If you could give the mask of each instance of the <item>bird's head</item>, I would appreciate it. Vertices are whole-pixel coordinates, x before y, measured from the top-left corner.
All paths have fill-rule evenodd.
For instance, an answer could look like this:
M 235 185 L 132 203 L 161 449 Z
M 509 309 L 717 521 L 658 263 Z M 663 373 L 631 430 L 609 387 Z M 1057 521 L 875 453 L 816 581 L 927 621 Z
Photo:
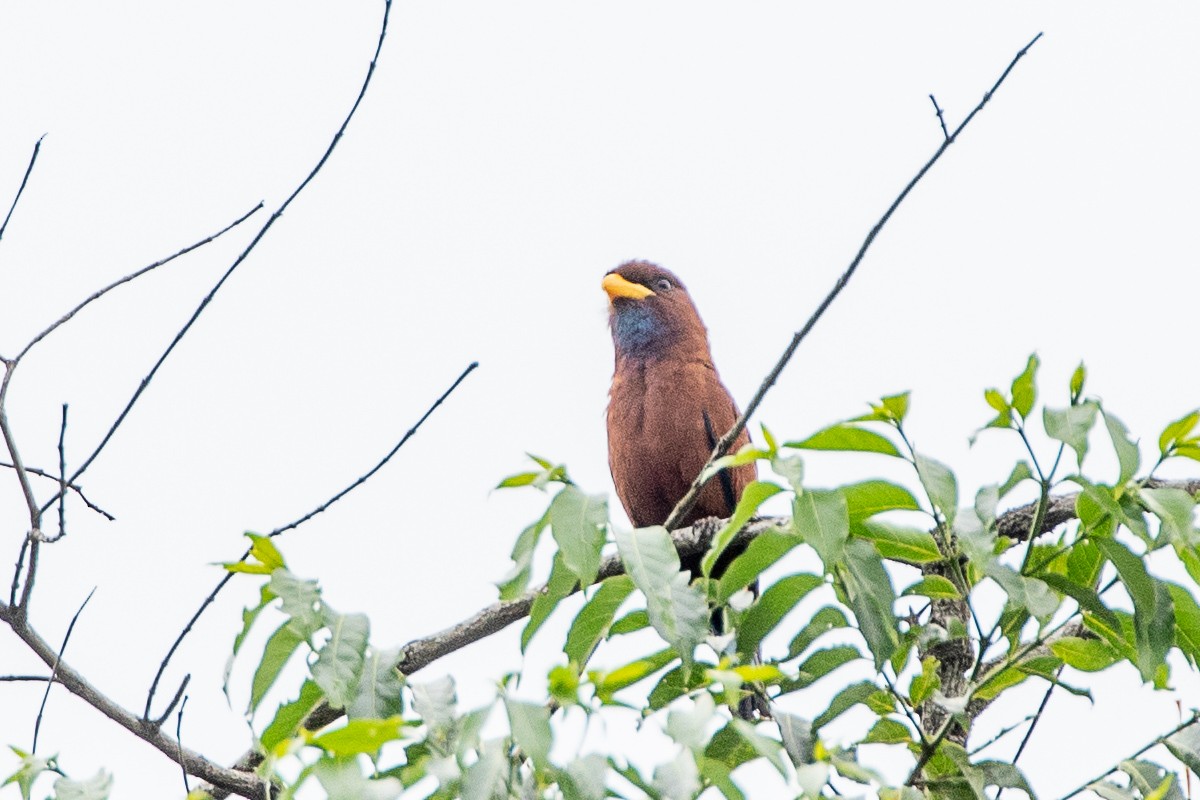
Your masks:
M 646 261 L 629 261 L 605 274 L 602 285 L 610 300 L 610 326 L 618 358 L 624 355 L 640 358 L 651 358 L 687 348 L 707 358 L 708 346 L 706 330 L 686 289 L 676 276 L 668 270 Z

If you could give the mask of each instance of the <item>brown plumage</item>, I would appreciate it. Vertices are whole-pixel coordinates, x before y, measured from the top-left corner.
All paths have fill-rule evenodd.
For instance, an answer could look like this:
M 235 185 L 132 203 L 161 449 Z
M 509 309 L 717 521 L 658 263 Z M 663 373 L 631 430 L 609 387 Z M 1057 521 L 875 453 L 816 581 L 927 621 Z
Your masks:
M 685 287 L 673 273 L 646 261 L 630 261 L 607 273 L 602 284 L 610 299 L 610 321 L 615 353 L 615 366 L 607 414 L 609 464 L 618 497 L 635 527 L 663 524 L 707 461 L 717 439 L 730 429 L 738 416 L 736 405 L 720 380 L 710 352 L 706 330 Z M 706 517 L 730 517 L 746 485 L 757 477 L 754 463 L 720 473 L 704 486 L 693 509 L 680 523 L 681 528 Z M 750 440 L 744 431 L 732 447 L 734 451 Z

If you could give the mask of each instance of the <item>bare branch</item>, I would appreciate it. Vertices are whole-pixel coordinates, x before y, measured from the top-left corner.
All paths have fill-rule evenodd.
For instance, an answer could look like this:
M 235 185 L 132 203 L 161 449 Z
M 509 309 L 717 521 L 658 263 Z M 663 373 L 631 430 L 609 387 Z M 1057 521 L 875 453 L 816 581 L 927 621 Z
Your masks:
M 78 497 L 88 508 L 104 517 L 109 521 L 115 521 L 116 517 L 94 503 L 83 493 L 82 487 L 74 483 L 66 482 L 65 488 L 76 493 Z M 43 470 L 25 465 L 25 470 L 28 474 L 53 480 L 60 484 L 60 478 Z M 0 468 L 15 469 L 14 465 L 7 462 L 0 461 Z
M 76 623 L 80 615 L 94 594 L 96 589 L 94 586 L 73 616 L 64 636 L 62 644 L 56 654 L 55 660 L 51 668 L 51 675 L 46 687 L 35 722 L 30 753 L 36 753 L 39 733 L 50 691 L 54 684 L 60 662 Z
M 295 528 L 325 510 L 376 474 L 398 452 L 426 421 L 459 386 L 472 371 L 478 367 L 478 362 L 471 362 L 457 378 L 433 403 L 390 451 L 371 469 L 317 508 L 298 519 L 271 532 L 269 536 L 273 537 Z M 159 666 L 147 695 L 143 718 L 149 720 L 154 695 L 164 672 L 174 654 L 202 615 L 233 577 L 234 573 L 228 571 L 204 600 L 177 637 Z M 238 561 L 244 561 L 250 553 L 248 549 Z
M 0 239 L 2 239 L 7 226 L 24 191 L 38 156 L 42 142 L 47 134 L 43 134 L 37 141 L 20 185 L 4 221 L 0 226 Z
M 945 140 L 949 140 L 950 136 L 945 122 L 943 110 L 939 105 L 934 95 L 931 93 L 929 97 L 935 109 L 942 132 Z
M 68 411 L 68 404 L 62 403 L 60 432 L 58 440 L 59 470 L 58 514 L 59 522 L 59 531 L 54 540 L 62 538 L 66 534 L 65 511 L 66 486 L 65 443 L 65 433 L 67 425 Z
M 335 133 L 326 149 L 313 168 L 276 210 L 271 215 L 227 270 L 204 297 L 149 371 L 142 379 L 138 387 L 95 449 L 72 474 L 71 481 L 75 480 L 85 472 L 99 455 L 120 427 L 151 381 L 179 343 L 189 331 L 226 282 L 257 246 L 279 218 L 307 186 L 312 182 L 328 161 L 358 109 L 370 85 L 386 34 L 391 7 L 391 0 L 385 0 L 385 7 L 378 42 L 357 96 L 345 118 Z
M 1035 501 L 1008 511 L 997 520 L 998 534 L 1016 541 L 1023 541 L 1029 538 L 1038 509 L 1039 501 Z M 1080 493 L 1061 494 L 1049 497 L 1041 524 L 1032 535 L 1037 536 L 1050 532 L 1060 525 L 1077 518 L 1076 503 Z M 1158 479 L 1150 479 L 1145 482 L 1145 488 L 1175 488 L 1180 489 L 1194 496 L 1200 495 L 1200 479 L 1173 481 Z
M 214 241 L 239 225 L 263 207 L 261 202 L 220 230 L 169 255 L 120 278 L 94 292 L 29 341 L 12 361 L 19 362 L 33 347 L 71 319 L 84 308 L 116 288 L 171 262 L 178 258 Z
M 902 190 L 868 234 L 850 264 L 804 325 L 794 336 L 775 365 L 768 374 L 744 411 L 731 428 L 717 443 L 711 455 L 686 494 L 675 507 L 665 523 L 668 529 L 678 525 L 694 505 L 704 482 L 701 480 L 715 461 L 727 453 L 761 403 L 767 392 L 775 383 L 801 343 L 835 299 L 846 286 L 880 231 L 917 184 L 934 165 L 975 116 L 988 102 L 1018 62 L 1041 37 L 1041 32 L 1019 51 L 989 91 L 952 134 L 946 137 L 932 156 Z
M 191 774 L 222 788 L 226 792 L 249 798 L 267 799 L 268 792 L 266 784 L 253 775 L 220 767 L 199 754 L 181 746 L 158 728 L 144 722 L 94 687 L 59 655 L 24 619 L 12 613 L 11 609 L 1 618 L 8 622 L 14 632 L 42 662 L 54 669 L 56 678 L 65 688 L 117 724 L 157 749 L 173 761 L 179 762 Z

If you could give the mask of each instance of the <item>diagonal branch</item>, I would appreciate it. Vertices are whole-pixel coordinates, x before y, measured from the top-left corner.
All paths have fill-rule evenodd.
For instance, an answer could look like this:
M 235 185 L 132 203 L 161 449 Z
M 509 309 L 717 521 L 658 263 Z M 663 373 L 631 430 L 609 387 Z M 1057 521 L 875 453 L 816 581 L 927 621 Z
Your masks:
M 478 367 L 478 362 L 471 362 L 450 387 L 443 392 L 399 441 L 375 466 L 317 508 L 294 521 L 272 531 L 268 536 L 273 537 L 295 528 L 322 512 L 373 476 L 387 464 L 424 423 L 458 387 L 472 371 Z M 148 692 L 143 718 L 149 720 L 154 696 L 165 669 L 176 651 L 202 615 L 233 577 L 235 573 L 227 571 L 215 587 L 204 600 L 174 641 L 159 667 Z M 248 549 L 238 561 L 244 561 L 250 553 Z
M 37 141 L 20 185 L 8 212 L 2 224 L 0 224 L 0 238 L 1 240 L 9 222 L 25 189 L 37 159 L 43 139 L 46 137 L 44 133 Z
M 732 427 L 717 443 L 706 463 L 683 498 L 679 501 L 664 524 L 669 530 L 679 523 L 693 507 L 712 465 L 728 452 L 767 393 L 790 361 L 798 347 L 850 280 L 880 231 L 918 183 L 938 161 L 980 110 L 986 105 L 1018 62 L 1041 37 L 1040 33 L 1018 52 L 989 91 L 953 132 L 946 136 L 932 156 L 903 189 L 870 231 L 850 264 L 801 329 L 794 334 L 792 339 L 775 365 L 767 375 L 745 410 Z
M 189 331 L 225 283 L 258 245 L 275 223 L 324 168 L 358 110 L 371 83 L 386 34 L 391 7 L 391 0 L 386 0 L 378 42 L 357 96 L 349 111 L 316 164 L 276 210 L 270 216 L 245 248 L 202 300 L 189 318 L 177 333 L 150 370 L 143 378 L 125 406 L 93 451 L 72 474 L 70 480 L 75 481 L 89 468 L 115 434 L 152 380 L 175 348 Z M 53 503 L 57 496 L 48 502 Z

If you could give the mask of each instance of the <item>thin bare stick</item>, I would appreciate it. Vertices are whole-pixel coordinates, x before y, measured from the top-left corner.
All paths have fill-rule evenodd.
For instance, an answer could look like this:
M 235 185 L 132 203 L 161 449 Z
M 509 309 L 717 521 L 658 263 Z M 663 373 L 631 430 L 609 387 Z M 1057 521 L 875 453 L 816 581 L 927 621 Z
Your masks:
M 62 538 L 66 533 L 65 513 L 66 481 L 65 449 L 64 444 L 68 413 L 68 404 L 63 403 L 62 407 L 60 431 L 58 442 L 59 466 L 59 492 L 58 507 L 59 531 L 56 540 Z
M 80 615 L 94 594 L 96 589 L 94 586 L 73 616 L 64 636 L 62 644 L 57 652 L 54 662 L 51 668 L 51 675 L 46 687 L 35 722 L 30 753 L 36 753 L 39 733 L 50 691 L 54 684 L 60 662 L 76 623 Z
M 37 159 L 43 139 L 47 134 L 43 134 L 37 141 L 23 178 L 8 212 L 2 224 L 0 224 L 0 239 L 2 239 L 7 226 L 24 191 Z
M 31 682 L 56 681 L 55 677 L 51 675 L 4 675 L 0 677 L 0 683 L 5 682 Z
M 273 537 L 297 527 L 326 509 L 369 479 L 388 463 L 426 421 L 478 366 L 478 362 L 472 362 L 408 430 L 393 448 L 372 468 L 317 508 L 294 521 L 276 529 L 268 535 Z M 204 600 L 172 644 L 168 652 L 160 664 L 147 695 L 143 718 L 149 720 L 153 699 L 158 685 L 172 657 L 202 615 L 233 577 L 234 573 L 228 571 Z M 244 560 L 249 554 L 248 549 L 239 561 Z
M 694 505 L 709 470 L 713 463 L 726 454 L 764 398 L 768 390 L 773 386 L 801 343 L 847 284 L 880 231 L 914 188 L 954 142 L 979 111 L 987 104 L 1015 66 L 1041 37 L 1041 32 L 1018 52 L 989 91 L 953 132 L 946 137 L 932 156 L 908 183 L 869 232 L 852 261 L 801 329 L 796 333 L 775 365 L 768 374 L 745 410 L 732 427 L 716 444 L 710 457 L 685 495 L 677 504 L 664 525 L 669 529 L 679 524 Z
M 179 703 L 190 681 L 191 673 L 186 674 L 173 698 L 162 715 L 152 722 L 156 727 L 161 726 Z
M 111 521 L 115 521 L 116 517 L 94 503 L 85 495 L 81 487 L 75 483 L 65 482 L 65 488 L 74 492 L 77 496 L 89 509 Z M 60 484 L 60 478 L 43 470 L 25 465 L 25 470 L 28 474 L 52 480 Z M 15 469 L 14 465 L 7 462 L 0 461 L 0 468 Z
M 206 295 L 143 379 L 125 406 L 93 451 L 74 472 L 71 477 L 72 482 L 85 472 L 100 454 L 127 417 L 131 410 L 174 349 L 189 331 L 226 282 L 256 247 L 275 223 L 299 195 L 313 180 L 328 161 L 357 111 L 370 85 L 387 31 L 392 0 L 385 0 L 384 14 L 377 45 L 355 101 L 324 152 L 313 168 L 285 200 L 270 216 L 246 247 Z
M 945 122 L 943 109 L 939 105 L 936 100 L 934 95 L 931 93 L 929 97 L 934 107 L 942 131 L 945 139 L 949 139 L 950 135 Z
M 0 433 L 6 445 L 29 512 L 30 525 L 29 538 L 40 538 L 41 512 L 34 497 L 33 491 L 8 421 L 6 411 L 6 397 L 9 386 L 20 356 L 15 359 L 3 359 L 5 371 L 0 383 Z
M 190 796 L 191 794 L 187 770 L 182 767 L 183 758 L 182 757 L 182 720 L 188 697 L 184 697 L 179 709 L 177 719 L 176 740 L 179 746 L 179 758 L 185 791 L 185 796 Z
M 116 288 L 171 262 L 178 258 L 214 241 L 239 225 L 263 207 L 261 202 L 247 212 L 220 230 L 169 255 L 120 278 L 94 292 L 30 340 L 12 361 L 18 362 L 37 344 L 71 319 L 84 308 Z

